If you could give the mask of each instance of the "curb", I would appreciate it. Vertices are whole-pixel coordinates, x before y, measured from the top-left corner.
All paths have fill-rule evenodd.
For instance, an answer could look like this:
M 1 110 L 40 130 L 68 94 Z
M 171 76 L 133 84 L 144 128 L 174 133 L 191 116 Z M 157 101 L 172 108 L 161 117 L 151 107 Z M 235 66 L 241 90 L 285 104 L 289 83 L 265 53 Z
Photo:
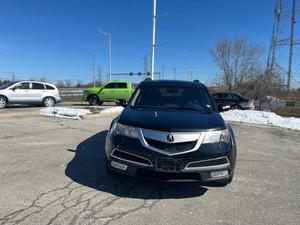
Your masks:
M 26 112 L 16 113 L 4 114 L 0 114 L 0 118 L 7 118 L 18 117 L 33 116 L 40 115 L 40 111 L 36 111 L 38 112 Z
M 82 119 L 89 119 L 103 117 L 115 115 L 119 115 L 121 113 L 119 112 L 112 112 L 108 113 L 105 113 L 91 114 L 84 115 L 78 116 Z

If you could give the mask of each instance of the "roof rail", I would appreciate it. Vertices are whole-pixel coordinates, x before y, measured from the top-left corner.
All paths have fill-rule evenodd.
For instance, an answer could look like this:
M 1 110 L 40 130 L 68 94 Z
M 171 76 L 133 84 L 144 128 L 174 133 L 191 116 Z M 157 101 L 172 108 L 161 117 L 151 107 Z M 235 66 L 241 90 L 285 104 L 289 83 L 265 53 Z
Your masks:
M 201 82 L 197 79 L 193 80 L 194 83 L 199 83 Z

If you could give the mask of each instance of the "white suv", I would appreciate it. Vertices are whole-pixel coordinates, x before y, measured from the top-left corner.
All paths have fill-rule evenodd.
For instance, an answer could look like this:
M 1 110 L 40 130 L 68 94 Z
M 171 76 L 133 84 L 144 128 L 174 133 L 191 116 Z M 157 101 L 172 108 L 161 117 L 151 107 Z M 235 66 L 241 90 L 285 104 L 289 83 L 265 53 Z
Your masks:
M 54 106 L 57 103 L 61 102 L 60 94 L 58 89 L 52 84 L 43 82 L 33 81 L 14 81 L 0 87 L 0 108 L 4 108 L 8 105 L 13 104 L 23 104 L 42 105 L 48 107 Z

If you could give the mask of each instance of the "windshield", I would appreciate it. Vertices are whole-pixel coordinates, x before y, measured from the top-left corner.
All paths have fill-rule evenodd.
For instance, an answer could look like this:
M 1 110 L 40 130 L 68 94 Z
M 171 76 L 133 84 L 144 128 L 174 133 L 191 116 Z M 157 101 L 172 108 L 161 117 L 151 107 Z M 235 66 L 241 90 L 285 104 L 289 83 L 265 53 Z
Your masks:
M 159 85 L 144 85 L 140 86 L 135 95 L 131 103 L 131 107 L 142 108 L 168 108 L 182 110 L 212 111 L 213 108 L 207 93 L 205 89 L 199 86 L 199 87 L 192 85 L 165 84 Z
M 15 84 L 16 83 L 18 82 L 16 81 L 12 82 L 11 82 L 4 85 L 0 87 L 0 91 L 2 89 L 6 89 L 6 88 L 11 86 Z

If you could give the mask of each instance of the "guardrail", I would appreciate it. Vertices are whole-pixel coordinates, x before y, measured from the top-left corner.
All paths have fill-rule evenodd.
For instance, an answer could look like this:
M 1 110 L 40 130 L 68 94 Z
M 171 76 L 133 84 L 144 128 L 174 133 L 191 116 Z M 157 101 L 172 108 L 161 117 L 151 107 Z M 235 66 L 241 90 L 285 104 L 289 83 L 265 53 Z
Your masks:
M 83 90 L 86 88 L 59 88 L 59 90 L 62 98 L 63 97 L 69 97 L 82 96 L 83 94 Z

